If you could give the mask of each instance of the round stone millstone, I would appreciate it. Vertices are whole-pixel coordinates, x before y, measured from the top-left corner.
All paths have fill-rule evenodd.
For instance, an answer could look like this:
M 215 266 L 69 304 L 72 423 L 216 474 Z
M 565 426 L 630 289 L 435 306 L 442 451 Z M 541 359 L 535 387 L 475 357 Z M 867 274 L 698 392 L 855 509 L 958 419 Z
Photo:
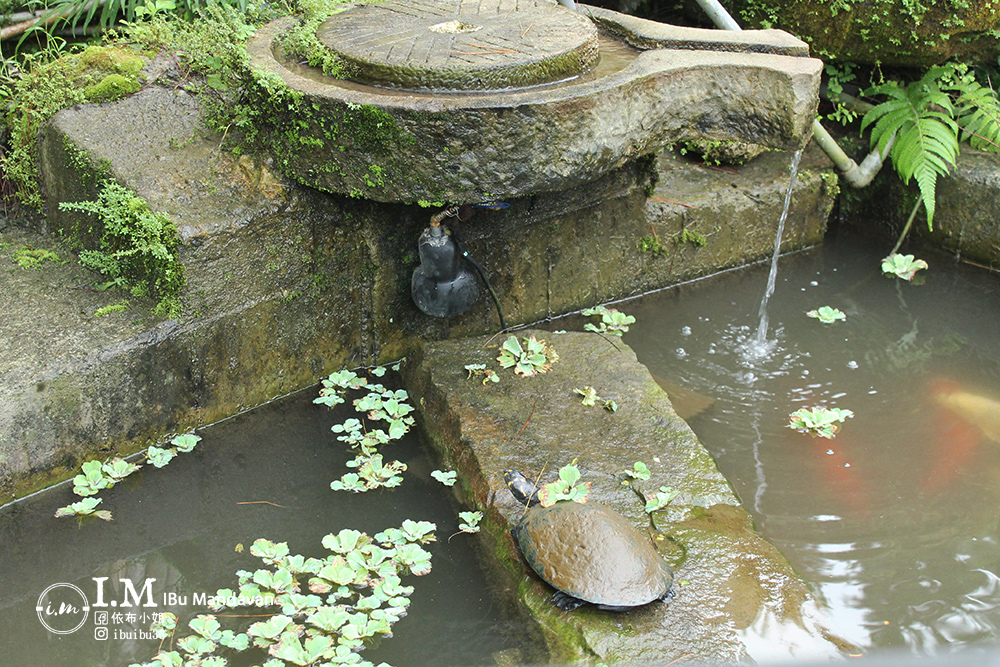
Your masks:
M 544 0 L 389 0 L 379 3 L 356 6 L 333 16 L 319 27 L 317 37 L 332 52 L 358 68 L 360 75 L 355 79 L 362 83 L 408 89 L 467 91 L 500 90 L 525 87 L 564 79 L 585 72 L 595 65 L 599 57 L 598 32 L 593 22 L 582 15 Z

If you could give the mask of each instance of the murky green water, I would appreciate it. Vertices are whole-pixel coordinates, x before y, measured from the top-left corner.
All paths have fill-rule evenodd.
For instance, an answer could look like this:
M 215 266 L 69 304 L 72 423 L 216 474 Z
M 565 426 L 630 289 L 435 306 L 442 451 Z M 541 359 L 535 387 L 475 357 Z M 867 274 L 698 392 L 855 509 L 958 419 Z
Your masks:
M 375 533 L 410 519 L 436 522 L 437 541 L 427 546 L 432 553 L 432 573 L 422 577 L 405 576 L 403 584 L 415 586 L 409 613 L 393 627 L 393 635 L 362 655 L 369 660 L 397 665 L 494 665 L 493 653 L 515 645 L 524 634 L 505 620 L 493 602 L 473 555 L 471 536 L 458 533 L 457 509 L 449 500 L 449 491 L 428 476 L 433 467 L 413 437 L 384 447 L 384 454 L 410 464 L 401 487 L 358 494 L 331 491 L 329 483 L 348 471 L 343 464 L 352 457 L 329 429 L 348 416 L 311 403 L 316 391 L 309 390 L 200 431 L 204 439 L 192 453 L 180 455 L 165 469 L 146 468 L 102 496 L 116 519 L 111 524 L 97 521 L 79 528 L 75 519 L 53 519 L 55 509 L 77 499 L 65 485 L 0 510 L 0 663 L 5 667 L 120 665 L 152 658 L 159 641 L 137 637 L 138 631 L 148 629 L 153 612 L 173 611 L 185 623 L 206 608 L 193 602 L 197 594 L 237 587 L 236 571 L 264 567 L 248 548 L 259 537 L 288 542 L 291 552 L 320 558 L 330 553 L 320 544 L 324 535 L 347 528 Z M 94 603 L 97 591 L 96 578 L 107 577 L 104 601 L 121 600 L 125 592 L 120 579 L 130 580 L 145 604 L 142 588 L 149 578 L 156 607 L 108 608 L 109 617 L 97 624 L 96 606 L 78 631 L 60 636 L 43 628 L 34 609 L 42 591 L 54 583 L 74 584 Z M 235 619 L 222 619 L 225 627 L 240 627 Z
M 932 265 L 922 286 L 882 277 L 877 266 L 890 245 L 840 233 L 820 248 L 781 259 L 776 290 L 769 306 L 774 353 L 758 362 L 745 357 L 743 344 L 756 331 L 758 306 L 767 280 L 767 266 L 730 273 L 617 305 L 639 321 L 624 338 L 653 373 L 716 401 L 689 421 L 755 518 L 760 531 L 784 552 L 825 603 L 833 631 L 867 650 L 907 647 L 917 653 L 939 653 L 1000 638 L 1000 277 L 938 255 L 924 255 Z M 854 411 L 834 440 L 814 438 L 786 428 L 789 413 L 812 405 L 845 408 Z M 825 304 L 845 311 L 848 320 L 826 326 L 804 313 Z

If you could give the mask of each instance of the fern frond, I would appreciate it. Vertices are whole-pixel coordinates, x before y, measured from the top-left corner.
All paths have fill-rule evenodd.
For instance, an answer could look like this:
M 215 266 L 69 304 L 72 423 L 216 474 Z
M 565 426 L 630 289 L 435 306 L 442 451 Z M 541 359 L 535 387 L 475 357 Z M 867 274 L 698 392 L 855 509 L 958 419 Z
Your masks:
M 957 101 L 958 111 L 958 122 L 961 128 L 960 138 L 975 148 L 988 151 L 1000 152 L 1000 103 L 996 91 L 973 80 L 964 82 Z
M 862 130 L 872 125 L 870 142 L 881 151 L 892 137 L 896 137 L 889 155 L 897 172 L 904 183 L 908 184 L 911 179 L 916 179 L 927 215 L 928 226 L 932 228 L 935 205 L 936 177 L 948 174 L 956 162 L 958 154 L 958 125 L 953 117 L 955 112 L 951 99 L 932 76 L 940 67 L 931 70 L 921 79 L 903 88 L 896 84 L 888 83 L 873 88 L 866 94 L 880 94 L 889 98 L 868 112 L 862 122 Z

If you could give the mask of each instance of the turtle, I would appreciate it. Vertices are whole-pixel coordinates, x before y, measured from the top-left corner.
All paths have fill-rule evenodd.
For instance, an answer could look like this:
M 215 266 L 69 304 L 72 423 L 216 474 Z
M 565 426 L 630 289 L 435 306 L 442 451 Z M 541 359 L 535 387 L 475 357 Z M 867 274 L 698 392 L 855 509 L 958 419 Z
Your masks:
M 546 508 L 539 504 L 536 486 L 516 470 L 505 470 L 504 479 L 513 496 L 528 508 L 511 531 L 527 564 L 546 582 L 557 590 L 551 600 L 560 609 L 570 612 L 587 602 L 605 610 L 622 611 L 672 597 L 673 573 L 646 537 L 618 512 L 601 503 L 561 501 Z

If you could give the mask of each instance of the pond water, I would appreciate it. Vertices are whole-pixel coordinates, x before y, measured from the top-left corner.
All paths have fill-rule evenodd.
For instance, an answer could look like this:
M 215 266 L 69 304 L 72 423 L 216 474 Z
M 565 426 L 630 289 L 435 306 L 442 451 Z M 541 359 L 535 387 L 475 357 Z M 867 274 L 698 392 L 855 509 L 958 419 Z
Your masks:
M 424 577 L 405 576 L 402 584 L 414 586 L 409 613 L 393 627 L 393 635 L 362 654 L 367 659 L 397 665 L 495 665 L 493 654 L 519 645 L 524 637 L 494 603 L 472 551 L 472 536 L 459 532 L 457 512 L 449 490 L 429 476 L 433 466 L 414 435 L 383 447 L 388 461 L 397 458 L 410 466 L 399 488 L 358 494 L 331 491 L 328 484 L 350 470 L 343 464 L 353 456 L 329 428 L 355 413 L 312 404 L 318 390 L 311 389 L 199 431 L 203 439 L 192 453 L 181 454 L 163 470 L 147 466 L 114 489 L 102 491 L 103 507 L 112 511 L 114 522 L 97 521 L 78 527 L 76 519 L 53 519 L 55 509 L 78 499 L 66 484 L 0 509 L 0 662 L 4 667 L 115 666 L 151 659 L 160 642 L 139 637 L 138 631 L 148 629 L 153 612 L 172 611 L 184 623 L 207 609 L 194 603 L 194 595 L 238 587 L 236 571 L 265 567 L 249 550 L 256 538 L 287 542 L 291 552 L 320 558 L 330 553 L 321 545 L 323 536 L 348 528 L 374 533 L 400 525 L 405 518 L 437 523 L 437 540 L 426 547 L 432 554 L 432 572 Z M 128 579 L 141 594 L 145 579 L 156 579 L 151 586 L 156 609 L 132 608 L 136 617 L 114 617 L 115 608 L 103 625 L 95 623 L 97 607 L 78 631 L 60 636 L 43 629 L 35 610 L 40 593 L 54 583 L 77 585 L 93 604 L 98 590 L 94 578 L 105 577 L 105 601 L 122 599 L 124 586 L 118 579 Z M 224 627 L 236 629 L 248 625 L 235 619 L 222 619 Z
M 924 254 L 931 266 L 921 286 L 882 276 L 878 265 L 890 244 L 843 233 L 832 234 L 823 247 L 781 258 L 776 291 L 768 306 L 775 349 L 769 356 L 754 360 L 743 352 L 758 325 L 757 311 L 768 275 L 765 265 L 728 273 L 617 305 L 638 320 L 624 339 L 654 374 L 715 401 L 692 403 L 699 412 L 688 421 L 734 487 L 762 533 L 784 553 L 825 604 L 832 631 L 865 650 L 905 649 L 930 655 L 999 640 L 1000 623 L 1000 277 L 942 255 Z M 812 437 L 786 427 L 791 412 L 816 405 L 853 410 L 834 439 Z M 847 320 L 828 325 L 806 316 L 806 312 L 825 305 L 843 310 Z

